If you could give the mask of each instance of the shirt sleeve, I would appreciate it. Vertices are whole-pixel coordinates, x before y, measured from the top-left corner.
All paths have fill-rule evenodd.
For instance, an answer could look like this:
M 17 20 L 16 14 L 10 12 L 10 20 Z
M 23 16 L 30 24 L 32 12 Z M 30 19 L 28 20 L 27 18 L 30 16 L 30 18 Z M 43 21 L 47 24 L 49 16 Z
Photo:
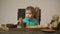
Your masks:
M 37 26 L 39 24 L 37 19 L 34 20 L 34 21 Z

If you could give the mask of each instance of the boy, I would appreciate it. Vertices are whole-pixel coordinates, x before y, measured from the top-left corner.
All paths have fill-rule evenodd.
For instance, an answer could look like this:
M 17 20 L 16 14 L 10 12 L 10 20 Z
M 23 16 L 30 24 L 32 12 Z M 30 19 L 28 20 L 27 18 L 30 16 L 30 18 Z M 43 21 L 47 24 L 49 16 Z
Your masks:
M 27 26 L 37 25 L 38 23 L 37 19 L 35 17 L 34 19 L 35 11 L 34 7 L 30 6 L 28 8 L 27 6 L 25 13 L 25 17 L 22 21 L 25 23 L 26 23 Z

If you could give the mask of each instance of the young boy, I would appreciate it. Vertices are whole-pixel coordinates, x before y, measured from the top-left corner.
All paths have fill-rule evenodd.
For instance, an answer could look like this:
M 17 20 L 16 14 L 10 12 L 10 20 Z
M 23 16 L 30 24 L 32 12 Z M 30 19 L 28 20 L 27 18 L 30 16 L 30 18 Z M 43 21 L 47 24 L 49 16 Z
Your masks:
M 22 21 L 25 23 L 26 23 L 27 26 L 37 25 L 38 23 L 38 21 L 35 17 L 34 19 L 35 11 L 34 7 L 30 6 L 28 8 L 27 6 L 25 13 L 25 17 Z

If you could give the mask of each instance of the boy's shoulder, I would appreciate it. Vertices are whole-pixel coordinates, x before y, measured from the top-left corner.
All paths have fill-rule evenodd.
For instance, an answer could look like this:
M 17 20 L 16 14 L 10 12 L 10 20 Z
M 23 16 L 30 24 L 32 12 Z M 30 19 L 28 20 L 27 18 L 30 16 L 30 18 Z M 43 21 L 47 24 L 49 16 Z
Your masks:
M 35 18 L 33 18 L 33 20 L 38 20 Z
M 27 18 L 23 18 L 22 21 L 25 21 L 26 19 Z

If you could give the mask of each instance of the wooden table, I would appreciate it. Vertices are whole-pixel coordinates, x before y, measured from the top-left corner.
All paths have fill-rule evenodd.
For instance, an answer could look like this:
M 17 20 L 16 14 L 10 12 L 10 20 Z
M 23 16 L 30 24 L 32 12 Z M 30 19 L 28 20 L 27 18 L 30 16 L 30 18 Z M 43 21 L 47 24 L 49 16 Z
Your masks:
M 32 30 L 28 29 L 31 31 L 25 31 L 21 29 L 20 31 L 13 31 L 15 30 L 9 31 L 3 31 L 1 28 L 0 30 L 0 34 L 60 34 L 60 30 L 55 31 L 57 32 L 49 33 L 40 31 L 36 30 L 38 31 Z

